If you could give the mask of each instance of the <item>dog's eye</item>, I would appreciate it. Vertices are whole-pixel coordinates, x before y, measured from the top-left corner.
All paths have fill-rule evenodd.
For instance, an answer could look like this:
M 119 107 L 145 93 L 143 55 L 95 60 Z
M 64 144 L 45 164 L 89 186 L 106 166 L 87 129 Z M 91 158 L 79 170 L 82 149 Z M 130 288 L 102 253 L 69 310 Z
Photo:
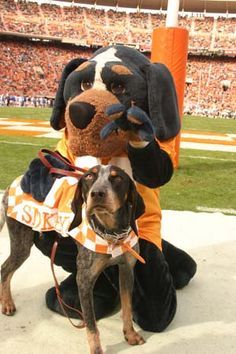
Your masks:
M 86 180 L 93 180 L 94 178 L 94 176 L 91 172 L 89 175 L 88 173 L 85 177 Z
M 112 83 L 111 86 L 111 92 L 116 95 L 120 95 L 125 93 L 125 88 L 123 84 Z
M 82 81 L 81 84 L 81 90 L 84 91 L 91 89 L 93 85 L 93 83 L 89 81 Z
M 117 175 L 116 176 L 112 176 L 112 180 L 117 183 L 123 182 L 122 181 L 122 177 Z
M 115 179 L 116 182 L 122 182 L 122 177 L 118 176 L 116 176 Z

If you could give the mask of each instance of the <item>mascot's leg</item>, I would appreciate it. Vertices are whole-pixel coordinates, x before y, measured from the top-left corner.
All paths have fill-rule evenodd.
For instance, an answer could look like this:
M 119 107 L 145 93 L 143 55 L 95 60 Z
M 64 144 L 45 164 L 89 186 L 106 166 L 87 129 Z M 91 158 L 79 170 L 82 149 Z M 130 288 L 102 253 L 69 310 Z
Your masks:
M 196 269 L 196 264 L 189 255 L 163 240 L 163 253 L 154 245 L 144 240 L 140 240 L 140 252 L 146 261 L 146 265 L 136 262 L 135 271 L 134 293 L 133 300 L 134 320 L 145 330 L 157 332 L 163 331 L 173 319 L 176 309 L 176 294 L 175 287 L 178 279 L 182 279 L 181 287 L 187 284 Z M 80 305 L 76 280 L 76 265 L 77 247 L 71 237 L 61 238 L 55 259 L 55 263 L 72 274 L 60 284 L 60 291 L 64 301 L 71 306 L 80 309 Z M 94 303 L 96 318 L 98 319 L 106 316 L 116 309 L 119 301 L 119 292 L 118 269 L 116 266 L 107 268 L 98 279 L 95 285 L 94 292 Z M 34 242 L 36 246 L 45 255 L 50 257 L 52 247 L 57 235 L 55 232 L 49 232 L 46 237 L 41 237 L 36 234 Z M 57 299 L 55 288 L 53 287 L 46 292 L 46 303 L 49 309 L 62 315 L 63 314 Z M 68 311 L 68 315 L 73 318 L 78 318 L 77 312 Z M 191 271 L 187 276 L 183 276 L 186 270 Z
M 60 239 L 55 259 L 55 264 L 60 266 L 67 271 L 71 273 L 60 285 L 61 296 L 66 304 L 77 309 L 81 309 L 78 293 L 78 289 L 76 281 L 76 267 L 77 247 L 72 238 L 68 237 Z M 96 283 L 94 289 L 94 307 L 96 319 L 102 318 L 108 315 L 115 310 L 119 302 L 118 277 L 118 267 L 111 267 L 101 274 Z M 56 232 L 49 232 L 46 237 L 36 235 L 34 241 L 37 248 L 46 256 L 50 257 L 53 244 L 57 236 Z M 46 294 L 46 304 L 49 309 L 64 316 L 64 315 L 58 302 L 55 287 L 51 287 Z M 79 318 L 77 312 L 67 310 L 68 315 L 72 318 Z
M 133 296 L 133 307 L 134 321 L 144 330 L 155 332 L 162 332 L 169 324 L 175 315 L 177 303 L 176 298 L 176 292 L 171 274 L 170 273 L 168 265 L 162 252 L 153 244 L 142 239 L 139 241 L 140 245 L 140 253 L 147 263 L 143 264 L 137 261 L 135 268 L 135 276 Z
M 163 331 L 169 324 L 175 315 L 177 303 L 176 298 L 176 290 L 186 285 L 194 275 L 196 271 L 196 263 L 187 253 L 175 247 L 166 241 L 162 240 L 163 253 L 153 244 L 144 240 L 140 239 L 140 253 L 147 263 L 145 265 L 137 261 L 135 268 L 135 276 L 133 298 L 133 309 L 135 322 L 143 329 L 148 331 L 159 332 Z
M 191 256 L 182 250 L 174 246 L 168 242 L 162 239 L 162 251 L 164 255 L 165 259 L 168 264 L 170 272 L 172 276 L 175 288 L 180 289 L 187 285 L 196 272 L 197 267 L 196 263 Z

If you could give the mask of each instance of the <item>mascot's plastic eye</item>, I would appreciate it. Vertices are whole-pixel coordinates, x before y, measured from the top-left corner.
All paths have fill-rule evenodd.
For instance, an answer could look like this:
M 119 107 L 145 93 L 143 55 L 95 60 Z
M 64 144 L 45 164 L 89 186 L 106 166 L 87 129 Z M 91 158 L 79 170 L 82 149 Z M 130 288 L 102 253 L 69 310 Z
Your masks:
M 88 81 L 84 81 L 82 82 L 81 83 L 81 90 L 84 91 L 85 91 L 92 88 L 93 84 L 92 82 Z
M 112 83 L 111 86 L 111 92 L 116 95 L 120 95 L 125 93 L 125 88 L 123 84 Z

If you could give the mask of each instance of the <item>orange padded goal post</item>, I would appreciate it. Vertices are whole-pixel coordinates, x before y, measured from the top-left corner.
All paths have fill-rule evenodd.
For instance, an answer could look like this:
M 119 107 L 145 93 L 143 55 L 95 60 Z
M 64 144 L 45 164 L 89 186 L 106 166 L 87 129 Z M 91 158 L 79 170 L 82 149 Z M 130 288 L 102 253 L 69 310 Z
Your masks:
M 172 74 L 175 84 L 177 96 L 179 112 L 182 121 L 183 110 L 184 94 L 188 49 L 188 32 L 186 29 L 177 27 L 178 19 L 179 0 L 169 0 L 168 2 L 166 26 L 168 27 L 157 28 L 153 30 L 151 57 L 151 61 L 165 64 Z M 180 134 L 175 139 L 175 159 L 174 164 L 175 168 L 179 166 Z

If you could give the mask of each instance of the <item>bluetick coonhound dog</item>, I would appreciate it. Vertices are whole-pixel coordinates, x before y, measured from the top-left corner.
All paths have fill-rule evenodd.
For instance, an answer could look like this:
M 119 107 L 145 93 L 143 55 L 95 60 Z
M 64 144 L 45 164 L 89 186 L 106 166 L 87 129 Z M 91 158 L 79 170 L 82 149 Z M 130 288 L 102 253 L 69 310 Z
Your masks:
M 74 213 L 74 218 L 71 224 L 70 230 L 80 225 L 82 221 L 82 205 L 85 205 L 86 217 L 89 224 L 95 233 L 112 245 L 121 244 L 129 236 L 130 232 L 137 234 L 137 230 L 135 221 L 144 211 L 145 207 L 142 199 L 137 192 L 134 182 L 123 170 L 118 167 L 110 165 L 105 166 L 99 165 L 88 170 L 79 181 L 76 190 L 74 199 L 72 203 L 72 209 Z M 89 345 L 91 353 L 103 354 L 93 308 L 93 300 L 92 295 L 95 282 L 101 272 L 110 265 L 119 264 L 120 289 L 123 323 L 123 330 L 125 338 L 130 345 L 139 345 L 144 343 L 143 337 L 134 330 L 132 322 L 132 304 L 133 268 L 137 259 L 128 251 L 114 258 L 110 254 L 96 253 L 76 242 L 78 247 L 77 266 L 77 281 L 83 314 L 86 325 Z M 1 225 L 3 226 L 5 217 L 8 228 L 11 244 L 10 256 L 1 267 L 1 283 L 2 291 L 1 298 L 3 315 L 13 315 L 16 309 L 11 295 L 10 284 L 13 274 L 29 256 L 33 241 L 35 231 L 29 227 L 6 215 L 8 203 L 8 195 L 7 190 L 2 202 Z M 138 252 L 138 242 L 134 247 L 134 251 Z

